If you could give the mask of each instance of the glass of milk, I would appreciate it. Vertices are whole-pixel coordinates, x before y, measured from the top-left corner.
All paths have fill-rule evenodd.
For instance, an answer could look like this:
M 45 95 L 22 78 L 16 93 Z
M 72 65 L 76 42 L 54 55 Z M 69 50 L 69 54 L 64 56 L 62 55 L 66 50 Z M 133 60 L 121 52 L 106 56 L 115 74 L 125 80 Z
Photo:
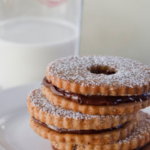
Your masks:
M 78 55 L 79 50 L 80 36 L 80 31 L 82 8 L 83 0 L 0 0 L 0 88 L 3 89 L 19 85 L 33 82 L 42 80 L 46 73 L 46 66 L 52 61 L 61 57 L 65 57 L 71 55 Z

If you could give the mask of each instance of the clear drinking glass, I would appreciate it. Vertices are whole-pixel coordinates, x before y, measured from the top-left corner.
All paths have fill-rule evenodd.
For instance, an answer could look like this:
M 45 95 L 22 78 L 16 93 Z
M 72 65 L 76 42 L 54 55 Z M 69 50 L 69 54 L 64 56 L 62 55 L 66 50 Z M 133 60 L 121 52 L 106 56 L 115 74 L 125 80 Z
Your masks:
M 67 56 L 72 55 L 78 55 L 79 49 L 80 35 L 80 31 L 82 8 L 83 0 L 0 0 L 0 88 L 6 88 L 22 84 L 41 80 L 45 75 L 46 70 L 46 66 L 52 61 L 58 58 Z

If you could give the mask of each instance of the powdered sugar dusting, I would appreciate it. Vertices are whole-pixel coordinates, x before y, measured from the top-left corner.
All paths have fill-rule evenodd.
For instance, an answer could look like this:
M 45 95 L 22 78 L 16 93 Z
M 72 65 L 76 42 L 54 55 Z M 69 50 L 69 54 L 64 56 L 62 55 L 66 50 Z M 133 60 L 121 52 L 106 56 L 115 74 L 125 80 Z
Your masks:
M 143 135 L 142 137 L 143 134 L 149 132 L 150 134 L 150 115 L 147 114 L 141 111 L 140 112 L 140 120 L 139 124 L 135 130 L 134 130 L 130 136 L 123 140 L 121 140 L 120 139 L 119 144 L 125 143 L 129 143 L 131 141 L 129 140 L 136 141 L 139 139 L 143 139 Z
M 39 88 L 35 89 L 35 90 L 30 92 L 28 96 L 29 97 L 31 101 L 34 106 L 40 108 L 40 110 L 45 112 L 48 113 L 55 115 L 59 116 L 58 117 L 62 116 L 67 118 L 82 119 L 89 119 L 96 118 L 96 117 L 100 118 L 107 117 L 105 116 L 94 115 L 90 115 L 82 114 L 82 113 L 69 110 L 64 109 L 60 108 L 62 107 L 56 106 L 45 97 L 42 93 L 42 86 Z M 120 116 L 107 116 L 108 117 L 116 117 L 116 118 Z
M 148 66 L 144 65 L 141 63 L 130 59 L 126 59 L 121 57 L 107 56 L 91 56 L 77 57 L 72 56 L 64 58 L 52 62 L 48 67 L 49 75 L 54 76 L 61 79 L 74 82 L 79 83 L 84 86 L 95 85 L 105 85 L 112 86 L 110 85 L 119 86 L 123 86 L 132 87 L 136 85 L 141 86 L 145 85 L 149 85 L 150 79 L 150 69 Z M 92 66 L 108 66 L 113 69 L 115 69 L 116 73 L 111 75 L 99 74 L 95 74 L 91 73 L 88 69 Z

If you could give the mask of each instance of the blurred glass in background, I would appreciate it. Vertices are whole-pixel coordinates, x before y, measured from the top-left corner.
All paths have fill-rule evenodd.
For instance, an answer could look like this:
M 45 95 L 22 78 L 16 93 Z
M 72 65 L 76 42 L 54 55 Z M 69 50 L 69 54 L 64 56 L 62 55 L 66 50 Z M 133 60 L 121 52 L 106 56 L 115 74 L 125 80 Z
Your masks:
M 98 54 L 117 55 L 133 59 L 138 60 L 150 66 L 150 6 L 150 1 L 148 0 L 109 0 L 85 0 L 84 3 L 83 25 L 82 30 L 81 50 L 80 53 L 81 55 Z
M 81 16 L 83 0 L 0 0 L 0 87 L 5 88 L 17 85 L 41 80 L 45 74 L 47 64 L 51 61 L 57 58 L 75 54 L 78 54 L 79 44 Z M 84 10 L 81 37 L 81 42 L 80 55 L 102 54 L 111 55 L 116 55 L 138 60 L 150 66 L 149 54 L 150 55 L 150 10 L 149 8 L 150 2 L 149 0 L 125 0 L 127 1 L 119 0 L 84 0 Z
M 79 50 L 80 30 L 81 21 L 82 5 L 82 0 L 0 0 L 0 88 L 6 88 L 14 86 L 41 80 L 45 75 L 46 71 L 46 67 L 51 61 L 61 57 L 72 55 L 78 55 Z

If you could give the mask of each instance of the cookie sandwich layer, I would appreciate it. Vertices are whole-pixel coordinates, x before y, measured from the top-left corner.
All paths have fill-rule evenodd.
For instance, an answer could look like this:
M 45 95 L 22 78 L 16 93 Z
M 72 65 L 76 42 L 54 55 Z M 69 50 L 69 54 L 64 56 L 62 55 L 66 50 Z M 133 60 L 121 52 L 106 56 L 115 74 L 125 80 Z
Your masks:
M 91 144 L 74 144 L 64 143 L 52 142 L 52 144 L 55 149 L 66 150 L 149 150 L 150 146 L 149 141 L 150 143 L 150 115 L 145 113 L 141 111 L 140 112 L 140 120 L 139 124 L 136 128 L 132 133 L 131 135 L 122 140 L 117 141 L 110 144 L 106 144 L 102 145 L 98 144 L 97 145 Z
M 46 76 L 47 80 L 57 87 L 71 92 L 86 95 L 98 95 L 109 96 L 107 95 L 115 96 L 119 96 L 140 95 L 146 93 L 150 90 L 150 68 L 147 66 L 137 61 L 132 60 L 119 57 L 107 56 L 86 56 L 82 57 L 68 57 L 57 60 L 52 62 L 47 68 Z
M 116 115 L 129 114 L 134 113 L 140 110 L 141 109 L 148 107 L 150 105 L 150 101 L 149 94 L 146 94 L 143 99 L 138 98 L 140 99 L 137 101 L 128 103 L 124 103 L 116 105 L 99 106 L 87 105 L 82 105 L 69 100 L 61 96 L 59 96 L 53 93 L 49 87 L 45 87 L 44 85 L 43 90 L 43 94 L 55 105 L 62 107 L 62 108 L 71 110 L 79 112 L 86 114 L 97 115 Z M 130 97 L 131 99 L 133 98 L 131 97 Z M 94 99 L 93 100 L 94 102 Z M 118 100 L 119 102 L 119 99 Z
M 57 127 L 68 129 L 83 130 L 91 130 L 89 129 L 97 130 L 106 129 L 116 127 L 125 123 L 132 120 L 138 120 L 138 113 L 127 114 L 112 116 L 114 115 L 99 116 L 101 115 L 94 115 L 82 114 L 82 113 L 64 109 L 58 106 L 56 106 L 51 102 L 43 95 L 42 90 L 43 87 L 42 86 L 38 88 L 30 92 L 30 93 L 28 96 L 27 104 L 29 113 L 38 120 L 45 123 L 49 125 L 53 125 Z

